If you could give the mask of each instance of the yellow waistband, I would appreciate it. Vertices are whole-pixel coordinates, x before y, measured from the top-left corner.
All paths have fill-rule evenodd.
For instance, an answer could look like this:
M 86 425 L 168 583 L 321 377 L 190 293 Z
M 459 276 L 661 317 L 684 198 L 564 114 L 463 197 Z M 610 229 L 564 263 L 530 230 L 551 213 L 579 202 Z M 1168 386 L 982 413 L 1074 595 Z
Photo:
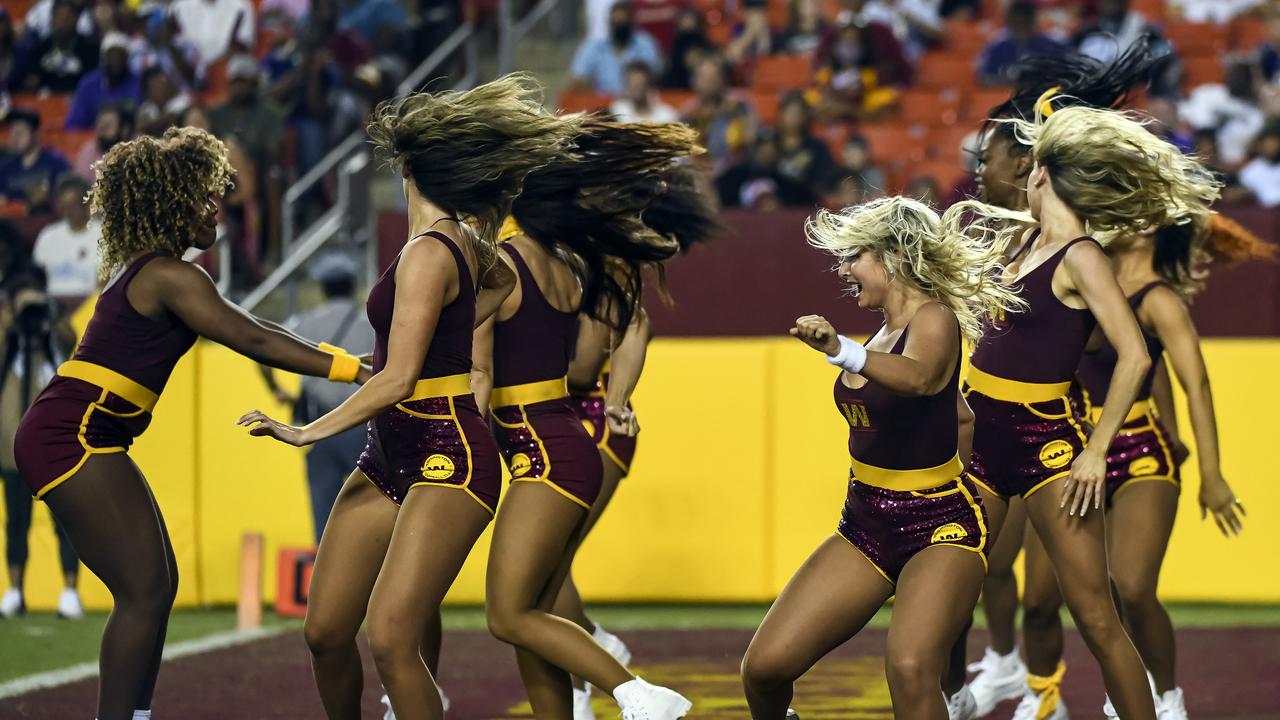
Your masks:
M 1154 407 L 1150 400 L 1143 400 L 1135 403 L 1124 419 L 1124 424 L 1128 424 L 1143 418 L 1149 413 L 1153 413 Z M 1090 422 L 1096 425 L 1100 420 L 1104 410 L 1103 406 L 1095 406 L 1090 408 L 1089 413 L 1089 418 Z
M 62 364 L 58 369 L 57 374 L 64 377 L 80 380 L 103 389 L 124 399 L 145 411 L 152 412 L 160 397 L 151 390 L 115 371 L 93 363 L 77 360 L 71 360 Z
M 490 404 L 494 408 L 522 405 L 526 405 L 568 397 L 567 379 L 562 377 L 550 380 L 505 387 L 497 387 L 492 390 Z
M 1001 378 L 984 372 L 971 365 L 964 380 L 970 387 L 982 394 L 997 400 L 1019 403 L 1032 403 L 1050 401 L 1066 396 L 1071 386 L 1070 381 L 1055 383 L 1031 383 Z
M 851 458 L 851 469 L 854 479 L 864 484 L 900 492 L 917 491 L 937 487 L 960 476 L 964 468 L 957 454 L 953 458 L 936 467 L 910 470 L 898 470 L 882 468 L 860 462 L 855 458 Z
M 454 375 L 417 380 L 413 394 L 404 401 L 418 400 L 439 397 L 450 397 L 471 394 L 470 373 L 463 373 Z

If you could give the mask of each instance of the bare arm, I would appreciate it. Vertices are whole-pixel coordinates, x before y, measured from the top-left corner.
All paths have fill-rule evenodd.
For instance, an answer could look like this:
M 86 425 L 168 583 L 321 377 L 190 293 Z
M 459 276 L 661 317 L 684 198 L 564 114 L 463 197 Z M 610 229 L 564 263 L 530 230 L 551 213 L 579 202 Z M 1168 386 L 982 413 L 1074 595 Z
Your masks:
M 957 389 L 958 447 L 958 455 L 966 470 L 971 462 L 973 436 L 974 432 L 975 416 L 962 393 Z
M 1118 358 L 1104 404 L 1104 411 L 1087 443 L 1085 450 L 1074 460 L 1062 504 L 1070 507 L 1069 513 L 1084 515 L 1092 501 L 1094 509 L 1100 509 L 1104 494 L 1107 451 L 1136 399 L 1143 377 L 1151 363 L 1137 321 L 1102 249 L 1091 243 L 1080 243 L 1067 251 L 1063 263 L 1068 279 L 1094 316 L 1107 339 L 1117 351 Z
M 362 423 L 411 396 L 420 374 L 421 368 L 449 290 L 458 286 L 451 254 L 440 242 L 415 240 L 405 246 L 396 273 L 396 296 L 385 366 L 341 405 L 303 428 L 296 428 L 276 421 L 256 410 L 241 417 L 239 424 L 251 427 L 250 434 L 270 436 L 292 445 L 305 445 L 330 437 Z
M 1162 343 L 1166 347 L 1172 367 L 1186 393 L 1192 428 L 1195 435 L 1201 482 L 1199 499 L 1203 518 L 1212 513 L 1216 524 L 1225 535 L 1238 534 L 1242 528 L 1241 517 L 1236 514 L 1237 508 L 1243 511 L 1220 469 L 1218 434 L 1211 388 L 1197 333 L 1186 305 L 1168 288 L 1157 288 L 1148 295 L 1141 309 L 1144 316 L 1149 319 Z
M 494 385 L 493 370 L 493 333 L 496 320 L 491 316 L 477 328 L 473 337 L 471 388 L 481 413 L 487 417 L 489 409 L 489 402 Z
M 481 274 L 476 304 L 476 323 L 477 327 L 495 314 L 516 287 L 517 277 L 504 252 L 497 252 L 498 260 Z
M 602 369 L 608 357 L 616 332 L 606 324 L 584 313 L 579 315 L 577 340 L 574 355 L 570 362 L 568 373 L 569 391 L 584 394 L 594 390 Z
M 1152 359 L 1157 365 L 1153 378 L 1152 389 L 1152 396 L 1157 414 L 1169 435 L 1174 462 L 1178 467 L 1188 458 L 1189 452 L 1181 438 L 1179 424 L 1168 366 L 1163 357 Z
M 634 414 L 627 405 L 642 373 L 651 336 L 651 330 L 647 314 L 642 308 L 638 308 L 632 322 L 628 327 L 619 344 L 612 354 L 610 374 L 605 403 L 607 420 L 612 431 L 627 436 L 633 436 L 638 433 L 639 427 Z

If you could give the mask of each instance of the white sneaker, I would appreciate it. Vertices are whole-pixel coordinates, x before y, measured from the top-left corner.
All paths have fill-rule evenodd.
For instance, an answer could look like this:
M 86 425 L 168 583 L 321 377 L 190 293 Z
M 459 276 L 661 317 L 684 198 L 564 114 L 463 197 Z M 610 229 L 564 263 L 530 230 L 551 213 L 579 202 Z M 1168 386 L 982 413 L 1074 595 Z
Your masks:
M 65 588 L 60 595 L 59 600 L 57 613 L 59 617 L 66 619 L 81 619 L 84 615 L 83 607 L 79 596 L 77 590 L 70 588 Z
M 983 717 L 992 712 L 996 706 L 1005 701 L 1022 697 L 1028 690 L 1026 682 L 1027 670 L 1016 649 L 1007 655 L 1001 655 L 988 646 L 981 660 L 968 666 L 968 671 L 977 673 L 973 680 L 967 684 L 976 704 L 975 717 Z
M 1159 697 L 1156 708 L 1158 720 L 1188 720 L 1188 715 L 1185 706 L 1182 688 L 1174 688 Z
M 969 687 L 965 686 L 947 700 L 949 720 L 974 720 L 977 716 L 977 708 L 976 701 Z
M 1106 720 L 1118 720 L 1119 718 L 1118 714 L 1113 705 L 1108 694 L 1105 698 L 1104 704 L 1102 710 Z
M 623 666 L 629 665 L 632 656 L 631 652 L 624 642 L 617 636 L 604 630 L 601 626 L 597 624 L 593 636 L 596 642 L 619 662 Z
M 573 720 L 597 720 L 591 704 L 591 692 L 589 687 L 586 689 L 573 688 Z
M 388 695 L 384 694 L 379 700 L 386 708 L 382 720 L 397 720 Z M 436 687 L 442 702 L 443 711 L 447 713 L 449 709 L 450 703 L 442 688 L 437 683 Z
M 1042 696 L 1032 691 L 1028 690 L 1023 696 L 1022 700 L 1013 713 L 1012 720 L 1070 720 L 1065 703 L 1059 701 L 1055 707 L 1045 715 L 1041 715 L 1041 706 Z
M 13 618 L 25 614 L 26 608 L 22 592 L 21 590 L 14 588 L 9 588 L 0 599 L 0 617 L 7 618 Z
M 615 688 L 613 695 L 622 711 L 621 716 L 623 720 L 676 720 L 685 716 L 692 707 L 692 703 L 678 693 L 667 688 L 653 685 L 638 677 Z

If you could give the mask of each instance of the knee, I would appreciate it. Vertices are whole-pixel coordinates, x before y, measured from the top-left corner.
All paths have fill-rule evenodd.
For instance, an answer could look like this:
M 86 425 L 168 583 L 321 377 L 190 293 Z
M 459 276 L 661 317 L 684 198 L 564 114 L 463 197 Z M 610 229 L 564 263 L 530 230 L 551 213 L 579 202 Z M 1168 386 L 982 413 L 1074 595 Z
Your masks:
M 913 649 L 891 651 L 886 658 L 886 674 L 891 688 L 896 688 L 899 692 L 922 693 L 931 688 L 940 692 L 942 668 L 941 662 L 927 653 Z
M 1042 627 L 1060 624 L 1061 599 L 1055 593 L 1042 594 L 1033 592 L 1029 587 L 1023 598 L 1024 618 L 1024 624 L 1033 627 Z
M 1131 578 L 1116 578 L 1115 582 L 1117 594 L 1122 605 L 1126 608 L 1146 608 L 1158 603 L 1154 581 L 1149 583 L 1142 580 Z
M 523 637 L 524 619 L 525 613 L 513 605 L 507 603 L 495 602 L 488 605 L 486 609 L 486 621 L 489 632 L 497 639 L 502 642 L 513 645 L 520 645 Z
M 1085 640 L 1091 643 L 1107 639 L 1109 635 L 1124 634 L 1118 615 L 1109 595 L 1097 598 L 1092 598 L 1088 601 L 1071 607 L 1071 613 L 1077 628 Z
M 322 615 L 309 611 L 304 622 L 304 639 L 312 655 L 317 657 L 339 652 L 346 651 L 354 646 L 358 627 L 352 628 L 325 619 Z
M 373 615 L 369 620 L 367 628 L 370 652 L 375 665 L 385 677 L 388 668 L 400 666 L 403 662 L 421 662 L 419 651 L 421 632 L 407 630 L 406 625 L 397 623 L 394 619 L 383 619 Z
M 176 596 L 176 577 L 171 576 L 166 568 L 155 572 L 145 572 L 126 579 L 110 589 L 117 608 L 131 612 L 160 616 L 167 616 L 171 609 Z
M 741 662 L 741 674 L 745 687 L 760 692 L 768 691 L 792 683 L 804 672 L 796 667 L 794 661 L 783 652 L 777 650 L 760 648 L 752 644 Z

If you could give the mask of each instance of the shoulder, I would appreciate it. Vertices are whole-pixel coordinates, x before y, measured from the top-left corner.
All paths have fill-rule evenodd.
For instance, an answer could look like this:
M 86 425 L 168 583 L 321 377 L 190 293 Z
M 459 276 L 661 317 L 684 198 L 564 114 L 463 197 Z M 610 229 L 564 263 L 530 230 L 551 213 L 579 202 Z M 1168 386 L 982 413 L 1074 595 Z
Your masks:
M 1190 312 L 1184 299 L 1171 287 L 1162 283 L 1152 288 L 1144 295 L 1138 308 L 1141 312 L 1150 314 L 1154 317 L 1169 317 L 1186 315 Z
M 424 234 L 410 240 L 401 251 L 396 272 L 398 276 L 403 273 L 436 275 L 445 274 L 452 274 L 456 271 L 453 253 L 444 240 L 433 234 Z M 440 232 L 457 245 L 457 240 L 445 233 Z
M 1101 245 L 1093 237 L 1073 241 L 1067 249 L 1063 258 L 1063 262 L 1071 267 L 1086 267 L 1090 268 L 1097 267 L 1097 263 L 1105 264 L 1109 269 L 1109 261 Z
M 213 281 L 209 274 L 200 266 L 187 261 L 165 255 L 160 255 L 147 262 L 144 268 L 140 269 L 139 274 L 146 273 L 149 278 L 153 278 L 165 286 L 179 287 L 187 289 L 200 286 L 206 286 L 213 287 Z
M 927 303 L 918 310 L 909 322 L 909 326 L 914 333 L 923 333 L 932 341 L 955 335 L 959 322 L 954 311 L 937 301 Z

